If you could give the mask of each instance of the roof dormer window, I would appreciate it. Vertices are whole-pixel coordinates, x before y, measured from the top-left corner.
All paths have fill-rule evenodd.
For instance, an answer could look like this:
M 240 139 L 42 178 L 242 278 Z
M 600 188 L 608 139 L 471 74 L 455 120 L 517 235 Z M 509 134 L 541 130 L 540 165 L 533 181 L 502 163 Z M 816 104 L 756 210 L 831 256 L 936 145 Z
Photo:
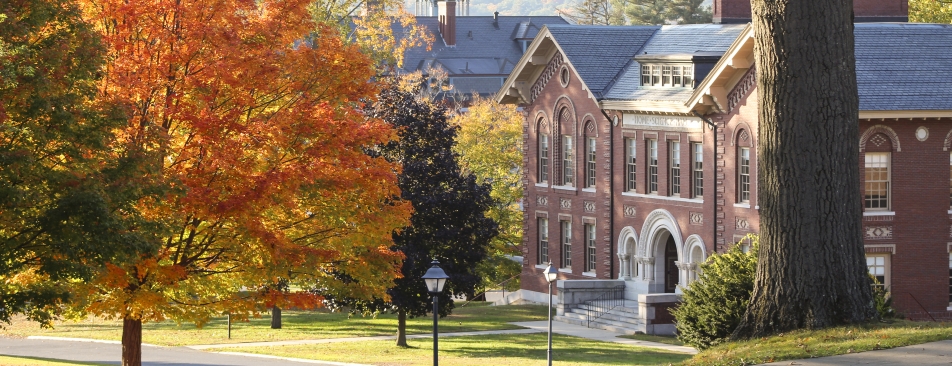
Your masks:
M 693 65 L 673 64 L 641 64 L 641 82 L 642 86 L 673 87 L 693 87 Z

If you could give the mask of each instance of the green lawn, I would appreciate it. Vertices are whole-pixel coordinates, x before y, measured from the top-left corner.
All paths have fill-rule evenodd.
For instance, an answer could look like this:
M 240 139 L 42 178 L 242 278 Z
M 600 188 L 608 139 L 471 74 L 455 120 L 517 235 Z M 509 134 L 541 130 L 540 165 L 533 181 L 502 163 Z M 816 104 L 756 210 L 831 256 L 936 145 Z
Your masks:
M 227 339 L 227 324 L 225 316 L 216 318 L 202 328 L 197 328 L 192 324 L 177 324 L 171 321 L 143 324 L 143 343 L 170 346 L 268 341 L 335 338 L 365 336 L 396 335 L 396 315 L 383 314 L 373 318 L 321 311 L 283 311 L 283 329 L 275 330 L 270 328 L 270 316 L 266 314 L 261 318 L 243 322 L 233 322 L 232 339 Z M 454 309 L 453 314 L 440 320 L 440 332 L 453 332 L 510 329 L 520 329 L 507 322 L 546 320 L 545 306 L 515 305 L 492 307 L 485 303 L 471 303 L 465 307 Z M 19 336 L 37 335 L 114 340 L 121 340 L 121 321 L 90 318 L 79 322 L 57 322 L 52 330 L 40 329 L 37 324 L 20 319 L 0 330 L 0 335 Z M 407 319 L 407 334 L 432 334 L 432 317 Z
M 64 366 L 87 365 L 106 365 L 104 364 L 64 361 L 44 358 L 22 357 L 13 357 L 0 355 L 0 365 L 9 366 Z
M 797 331 L 770 337 L 738 342 L 726 343 L 701 352 L 682 365 L 747 365 L 796 359 L 828 356 L 890 348 L 925 343 L 952 338 L 952 323 L 915 322 L 899 320 L 886 323 L 878 323 L 862 326 L 839 327 L 815 331 Z
M 409 348 L 398 348 L 393 341 L 354 342 L 271 347 L 231 348 L 212 350 L 219 351 L 257 353 L 286 357 L 391 366 L 432 365 L 432 339 L 409 339 Z M 457 366 L 512 365 L 544 364 L 546 357 L 547 335 L 543 333 L 491 335 L 473 337 L 447 337 L 439 339 L 440 363 Z M 553 364 L 562 366 L 577 365 L 652 365 L 678 363 L 692 356 L 684 354 L 654 349 L 591 340 L 555 334 L 553 338 Z
M 672 345 L 679 346 L 685 345 L 674 336 L 665 336 L 642 334 L 637 334 L 635 335 L 620 335 L 619 338 L 624 338 L 637 340 L 654 342 Z

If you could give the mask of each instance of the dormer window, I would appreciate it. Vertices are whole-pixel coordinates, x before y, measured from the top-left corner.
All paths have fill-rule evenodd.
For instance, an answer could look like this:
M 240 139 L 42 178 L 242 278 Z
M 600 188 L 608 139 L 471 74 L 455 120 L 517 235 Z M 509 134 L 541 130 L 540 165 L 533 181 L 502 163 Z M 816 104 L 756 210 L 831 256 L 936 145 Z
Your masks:
M 641 64 L 642 75 L 641 82 L 642 86 L 675 87 L 693 87 L 693 65 L 675 64 Z

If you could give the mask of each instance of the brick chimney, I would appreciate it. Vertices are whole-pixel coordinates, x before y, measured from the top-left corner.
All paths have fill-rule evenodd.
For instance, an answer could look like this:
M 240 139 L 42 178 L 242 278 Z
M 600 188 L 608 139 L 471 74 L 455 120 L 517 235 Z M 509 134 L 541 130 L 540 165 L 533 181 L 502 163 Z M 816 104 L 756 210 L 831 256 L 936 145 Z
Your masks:
M 456 0 L 444 0 L 439 2 L 438 16 L 440 27 L 440 32 L 446 45 L 450 47 L 455 47 L 456 43 Z
M 908 22 L 908 0 L 853 0 L 854 18 L 855 22 Z M 713 24 L 728 24 L 747 23 L 752 19 L 750 0 L 712 0 Z

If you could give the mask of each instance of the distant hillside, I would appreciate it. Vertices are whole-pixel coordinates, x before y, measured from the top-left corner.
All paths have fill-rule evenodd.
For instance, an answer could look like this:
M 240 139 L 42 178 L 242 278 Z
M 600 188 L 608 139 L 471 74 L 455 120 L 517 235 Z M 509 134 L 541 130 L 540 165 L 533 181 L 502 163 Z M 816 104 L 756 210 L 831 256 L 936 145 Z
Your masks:
M 490 0 L 473 0 L 470 9 L 470 15 L 493 15 L 497 10 L 501 15 L 510 16 L 553 16 L 558 15 L 556 9 L 567 9 L 572 7 L 578 0 L 500 0 L 496 1 Z M 414 0 L 407 0 L 407 6 L 412 12 Z

